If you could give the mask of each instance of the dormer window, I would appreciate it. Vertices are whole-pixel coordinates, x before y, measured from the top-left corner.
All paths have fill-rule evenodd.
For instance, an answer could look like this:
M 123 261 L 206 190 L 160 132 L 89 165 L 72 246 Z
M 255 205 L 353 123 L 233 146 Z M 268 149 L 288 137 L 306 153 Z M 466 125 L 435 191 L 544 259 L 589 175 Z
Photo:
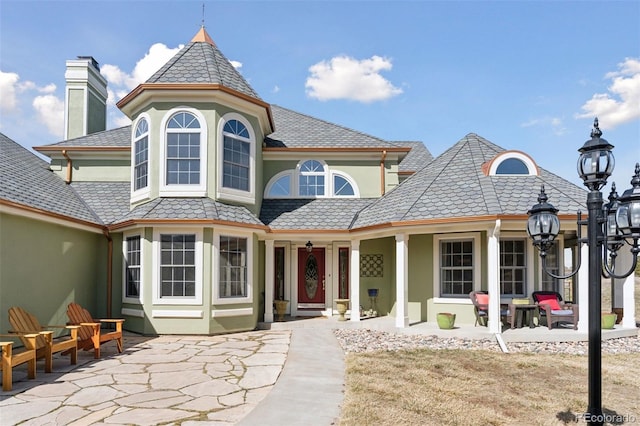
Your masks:
M 302 160 L 295 169 L 285 170 L 272 177 L 265 187 L 264 198 L 321 198 L 346 197 L 355 198 L 359 197 L 358 187 L 353 179 L 345 173 L 337 170 L 333 170 L 322 160 Z
M 527 155 L 518 151 L 506 151 L 493 158 L 489 164 L 488 176 L 499 175 L 508 176 L 527 175 L 538 176 L 538 169 L 534 161 Z
M 133 179 L 134 191 L 136 191 L 148 187 L 148 171 L 149 149 L 149 128 L 148 121 L 143 117 L 138 123 L 135 130 L 134 139 L 134 174 Z

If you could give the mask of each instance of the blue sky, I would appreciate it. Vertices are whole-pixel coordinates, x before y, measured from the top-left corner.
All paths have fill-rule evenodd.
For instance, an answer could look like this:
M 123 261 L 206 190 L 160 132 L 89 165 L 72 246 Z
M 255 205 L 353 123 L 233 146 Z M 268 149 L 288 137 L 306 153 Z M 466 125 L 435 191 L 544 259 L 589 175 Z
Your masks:
M 577 151 L 588 139 L 594 116 L 598 116 L 604 138 L 615 146 L 616 167 L 613 178 L 620 193 L 629 186 L 634 164 L 640 161 L 640 2 L 635 1 L 448 1 L 205 1 L 204 24 L 211 37 L 264 100 L 388 140 L 422 140 L 434 155 L 439 155 L 468 133 L 476 133 L 507 149 L 521 150 L 532 156 L 539 166 L 581 185 L 576 169 Z M 114 106 L 118 99 L 149 76 L 181 46 L 189 42 L 203 21 L 202 1 L 51 1 L 1 0 L 0 11 L 0 131 L 27 148 L 61 141 L 65 61 L 80 55 L 94 55 L 109 82 L 111 96 L 107 127 L 114 128 L 127 122 Z

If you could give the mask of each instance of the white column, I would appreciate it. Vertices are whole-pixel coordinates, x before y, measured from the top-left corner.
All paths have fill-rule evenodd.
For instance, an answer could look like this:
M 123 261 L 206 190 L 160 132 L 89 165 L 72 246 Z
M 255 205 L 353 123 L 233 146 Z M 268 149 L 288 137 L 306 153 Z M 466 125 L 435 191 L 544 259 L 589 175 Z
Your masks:
M 636 328 L 636 322 L 635 302 L 634 287 L 635 283 L 634 272 L 631 275 L 623 280 L 613 280 L 614 282 L 618 282 L 622 281 L 623 313 L 623 318 L 621 324 L 623 328 Z M 624 246 L 619 252 L 616 264 L 616 270 L 620 273 L 626 273 L 631 267 L 633 258 L 628 246 Z M 615 287 L 618 292 L 619 285 Z
M 408 244 L 409 236 L 405 234 L 398 234 L 395 236 L 396 242 L 396 316 L 395 323 L 397 328 L 405 328 L 409 326 L 408 303 Z
M 274 321 L 273 307 L 274 299 L 274 240 L 266 240 L 265 243 L 265 307 L 264 322 L 271 323 Z
M 501 220 L 496 220 L 495 226 L 488 230 L 487 249 L 487 273 L 489 298 L 488 317 L 488 328 L 491 333 L 501 333 L 502 329 L 501 325 L 500 310 L 500 288 L 499 284 L 500 276 L 499 272 L 500 264 L 500 236 Z M 479 259 L 480 255 L 478 252 L 476 259 Z
M 579 305 L 579 312 L 578 331 L 586 333 L 588 332 L 589 304 L 589 252 L 587 243 L 580 246 L 580 251 L 579 255 L 581 259 L 581 265 L 578 274 L 578 295 L 577 302 Z
M 360 322 L 360 283 L 359 279 L 360 275 L 360 258 L 359 249 L 360 241 L 356 240 L 351 242 L 350 272 L 350 293 L 349 291 L 351 307 L 350 321 Z

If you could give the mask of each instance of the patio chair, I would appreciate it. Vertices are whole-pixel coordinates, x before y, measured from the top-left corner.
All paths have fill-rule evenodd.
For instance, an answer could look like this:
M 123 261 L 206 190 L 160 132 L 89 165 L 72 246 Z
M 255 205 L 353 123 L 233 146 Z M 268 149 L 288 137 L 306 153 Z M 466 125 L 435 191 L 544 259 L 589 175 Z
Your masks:
M 36 339 L 39 334 L 27 334 L 22 336 L 28 344 L 22 351 L 13 351 L 13 341 L 1 341 L 0 344 L 2 355 L 0 366 L 0 370 L 2 370 L 2 391 L 8 391 L 12 390 L 13 372 L 13 367 L 27 363 L 27 377 L 34 380 L 36 376 Z M 10 337 L 15 339 L 17 334 L 0 334 L 0 338 Z
M 67 306 L 67 315 L 69 319 L 69 324 L 80 326 L 78 344 L 78 348 L 87 351 L 93 349 L 95 359 L 100 359 L 100 347 L 102 343 L 115 340 L 118 352 L 122 353 L 123 349 L 122 330 L 122 325 L 125 319 L 93 319 L 89 311 L 84 308 L 80 305 L 72 302 Z M 115 330 L 110 331 L 100 327 L 104 324 L 111 324 L 115 325 Z
M 486 291 L 473 291 L 468 294 L 474 306 L 474 311 L 476 319 L 474 326 L 480 325 L 485 326 L 487 325 L 488 317 L 489 295 Z M 509 316 L 509 311 L 501 307 L 500 316 L 501 316 L 501 320 Z
M 12 327 L 11 333 L 18 333 L 18 336 L 26 348 L 29 344 L 24 335 L 27 334 L 38 333 L 36 340 L 36 359 L 45 359 L 45 372 L 51 373 L 53 365 L 53 354 L 60 352 L 64 355 L 69 354 L 70 358 L 70 364 L 74 365 L 77 364 L 77 339 L 79 326 L 70 325 L 64 326 L 41 326 L 36 317 L 19 307 L 11 307 L 9 310 L 9 321 Z M 65 329 L 70 333 L 53 339 L 53 331 L 46 329 Z
M 573 322 L 573 329 L 576 330 L 578 321 L 578 305 L 570 303 L 564 303 L 560 293 L 552 291 L 533 291 L 532 296 L 535 303 L 539 305 L 540 309 L 540 319 L 545 318 L 548 328 L 551 329 L 553 324 L 563 321 Z

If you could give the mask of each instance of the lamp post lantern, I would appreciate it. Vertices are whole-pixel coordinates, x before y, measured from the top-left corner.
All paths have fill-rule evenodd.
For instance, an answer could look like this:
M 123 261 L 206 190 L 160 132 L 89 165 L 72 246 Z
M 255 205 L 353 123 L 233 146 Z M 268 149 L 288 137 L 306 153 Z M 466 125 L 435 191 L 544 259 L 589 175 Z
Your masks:
M 579 149 L 580 154 L 577 166 L 578 172 L 589 192 L 587 196 L 588 217 L 586 222 L 581 219 L 581 213 L 578 211 L 577 232 L 578 243 L 586 243 L 588 247 L 588 381 L 589 398 L 586 421 L 590 424 L 603 424 L 603 417 L 601 395 L 601 279 L 604 270 L 605 277 L 624 278 L 634 272 L 640 247 L 638 241 L 640 237 L 640 164 L 636 164 L 635 174 L 631 182 L 632 188 L 624 192 L 622 196 L 618 197 L 613 184 L 609 202 L 604 206 L 601 190 L 605 185 L 613 170 L 615 162 L 611 151 L 613 146 L 603 139 L 596 117 L 590 139 Z M 561 276 L 555 275 L 546 269 L 546 253 L 559 233 L 560 225 L 557 215 L 558 210 L 548 203 L 543 185 L 537 203 L 528 212 L 527 231 L 534 245 L 539 249 L 543 270 L 549 275 L 558 279 L 566 279 L 576 274 L 580 268 L 581 257 L 578 257 L 576 269 L 568 275 Z M 633 260 L 631 269 L 622 274 L 617 274 L 615 270 L 615 261 L 617 253 L 626 244 L 631 245 Z M 587 224 L 587 238 L 582 240 L 580 228 Z M 609 258 L 605 255 L 609 252 Z

